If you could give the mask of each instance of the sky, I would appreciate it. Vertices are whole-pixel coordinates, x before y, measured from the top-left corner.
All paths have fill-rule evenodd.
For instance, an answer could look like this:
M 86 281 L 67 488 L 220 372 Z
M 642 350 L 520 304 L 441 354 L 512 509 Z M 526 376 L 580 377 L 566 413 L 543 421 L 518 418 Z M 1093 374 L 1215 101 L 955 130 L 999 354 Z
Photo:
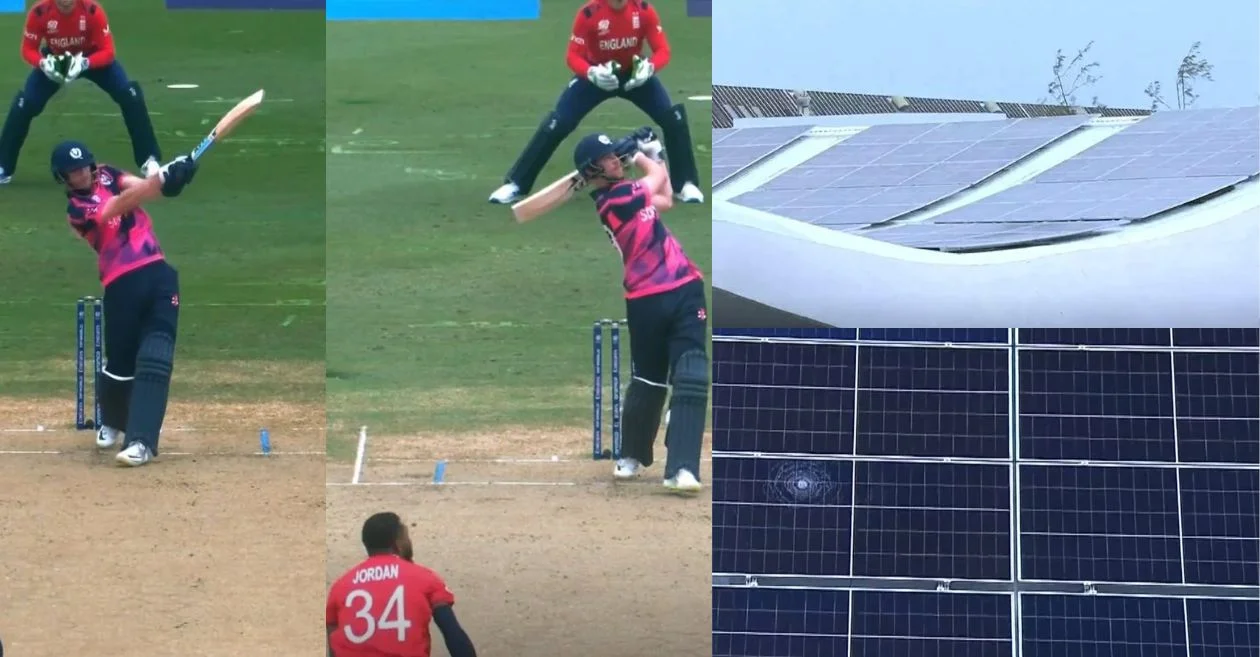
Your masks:
M 713 10 L 713 83 L 718 84 L 1032 103 L 1046 97 L 1056 50 L 1061 49 L 1070 58 L 1092 40 L 1089 61 L 1098 61 L 1099 82 L 1078 94 L 1078 103 L 1088 104 L 1095 95 L 1108 106 L 1147 108 L 1151 103 L 1143 91 L 1152 80 L 1161 80 L 1164 91 L 1171 91 L 1179 63 L 1195 41 L 1202 41 L 1200 55 L 1214 65 L 1213 82 L 1198 83 L 1198 108 L 1260 105 L 1260 2 L 1254 0 L 954 0 L 715 0 Z

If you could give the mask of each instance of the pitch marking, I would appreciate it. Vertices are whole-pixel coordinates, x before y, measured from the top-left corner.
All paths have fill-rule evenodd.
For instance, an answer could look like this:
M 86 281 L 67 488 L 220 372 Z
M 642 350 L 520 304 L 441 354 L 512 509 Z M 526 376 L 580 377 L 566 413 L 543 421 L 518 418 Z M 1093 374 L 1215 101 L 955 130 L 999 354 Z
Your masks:
M 695 96 L 689 96 L 688 100 L 700 102 L 711 101 L 712 99 L 711 95 L 697 95 Z
M 173 89 L 195 89 L 200 87 L 196 84 L 177 83 L 175 84 L 168 84 L 166 88 Z

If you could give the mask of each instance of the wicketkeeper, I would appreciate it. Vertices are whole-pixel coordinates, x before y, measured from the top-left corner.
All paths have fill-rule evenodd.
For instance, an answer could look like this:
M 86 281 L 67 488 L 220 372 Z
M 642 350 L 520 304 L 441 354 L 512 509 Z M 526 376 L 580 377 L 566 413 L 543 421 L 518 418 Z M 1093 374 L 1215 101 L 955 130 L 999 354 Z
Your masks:
M 145 176 L 152 175 L 159 167 L 161 153 L 140 85 L 130 80 L 115 56 L 114 41 L 104 9 L 94 0 L 40 0 L 28 12 L 20 56 L 33 68 L 24 86 L 14 99 L 0 134 L 0 184 L 10 183 L 16 171 L 20 152 L 28 135 L 31 124 L 61 87 L 82 77 L 88 79 L 108 94 L 119 107 L 131 140 L 135 162 Z
M 667 90 L 656 75 L 670 60 L 670 49 L 656 9 L 645 0 L 591 0 L 577 12 L 566 61 L 574 76 L 506 176 L 503 185 L 493 192 L 489 201 L 498 204 L 510 204 L 530 194 L 540 172 L 563 141 L 591 111 L 608 99 L 617 98 L 628 100 L 645 113 L 661 128 L 666 156 L 670 164 L 673 196 L 684 203 L 702 203 L 705 197 L 698 187 L 700 183 L 685 108 L 682 104 L 673 105 Z M 652 49 L 650 58 L 641 57 L 644 41 Z

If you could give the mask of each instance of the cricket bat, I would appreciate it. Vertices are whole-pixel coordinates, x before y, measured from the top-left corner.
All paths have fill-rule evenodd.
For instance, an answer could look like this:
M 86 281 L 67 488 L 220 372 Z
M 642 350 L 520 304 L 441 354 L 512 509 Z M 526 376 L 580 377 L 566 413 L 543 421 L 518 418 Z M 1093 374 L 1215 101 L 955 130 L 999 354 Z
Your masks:
M 522 223 L 528 222 L 552 211 L 568 201 L 585 186 L 585 181 L 576 169 L 574 171 L 549 185 L 543 189 L 512 205 L 511 208 L 517 222 Z
M 224 115 L 218 122 L 213 129 L 199 144 L 191 153 L 191 159 L 198 160 L 214 144 L 220 139 L 225 137 L 237 127 L 260 105 L 264 98 L 264 90 L 260 89 L 241 101 Z

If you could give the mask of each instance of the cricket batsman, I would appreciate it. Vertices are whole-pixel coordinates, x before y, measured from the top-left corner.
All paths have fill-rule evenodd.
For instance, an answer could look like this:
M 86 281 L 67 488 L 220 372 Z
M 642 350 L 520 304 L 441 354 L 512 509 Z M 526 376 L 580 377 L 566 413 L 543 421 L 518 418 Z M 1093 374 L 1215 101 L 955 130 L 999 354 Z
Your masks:
M 108 448 L 125 439 L 125 445 L 115 458 L 119 464 L 138 468 L 157 456 L 159 436 L 166 412 L 174 356 L 179 304 L 178 272 L 167 262 L 155 234 L 151 218 L 140 204 L 160 196 L 177 197 L 196 175 L 197 163 L 184 155 L 159 168 L 152 177 L 140 177 L 98 162 L 85 144 L 69 140 L 54 147 L 51 158 L 52 177 L 65 186 L 70 227 L 96 251 L 102 285 L 106 362 L 96 377 L 102 424 L 96 436 L 97 447 Z
M 644 128 L 616 143 L 603 133 L 586 136 L 577 145 L 574 155 L 575 167 L 590 189 L 602 226 L 623 260 L 626 316 L 631 343 L 632 376 L 622 404 L 622 452 L 615 464 L 614 477 L 621 479 L 633 478 L 654 461 L 654 445 L 667 395 L 670 403 L 665 442 L 667 453 L 663 485 L 676 492 L 696 492 L 702 487 L 698 478 L 709 393 L 710 365 L 707 353 L 707 311 L 702 274 L 664 224 L 660 214 L 672 207 L 670 174 L 660 158 L 662 146 L 649 128 Z M 645 172 L 641 179 L 626 179 L 623 158 Z
M 645 0 L 591 0 L 577 12 L 565 60 L 574 75 L 550 112 L 505 177 L 504 184 L 492 193 L 489 200 L 496 204 L 512 204 L 530 193 L 540 172 L 563 141 L 591 111 L 606 100 L 617 98 L 628 100 L 650 117 L 663 130 L 664 144 L 674 177 L 672 190 L 679 201 L 690 203 L 703 203 L 685 106 L 681 104 L 674 105 L 657 75 L 669 62 L 672 53 L 655 7 Z M 651 50 L 651 57 L 641 57 L 645 41 Z
M 336 580 L 330 588 L 326 604 L 326 621 L 329 657 L 431 657 L 430 623 L 436 624 L 443 635 L 448 654 L 452 657 L 477 657 L 471 640 L 455 616 L 453 595 L 441 577 L 433 571 L 414 562 L 412 543 L 406 526 L 396 513 L 382 512 L 369 517 L 362 526 L 361 537 L 368 557 Z
M 135 162 L 145 177 L 151 176 L 159 167 L 161 154 L 142 91 L 138 83 L 129 80 L 121 64 L 116 60 L 113 38 L 104 9 L 94 0 L 40 0 L 29 10 L 20 55 L 32 68 L 24 87 L 15 97 L 0 134 L 0 184 L 8 184 L 16 171 L 19 155 L 34 118 L 40 115 L 49 101 L 62 87 L 82 77 L 88 79 L 108 94 L 120 108 L 132 145 Z

